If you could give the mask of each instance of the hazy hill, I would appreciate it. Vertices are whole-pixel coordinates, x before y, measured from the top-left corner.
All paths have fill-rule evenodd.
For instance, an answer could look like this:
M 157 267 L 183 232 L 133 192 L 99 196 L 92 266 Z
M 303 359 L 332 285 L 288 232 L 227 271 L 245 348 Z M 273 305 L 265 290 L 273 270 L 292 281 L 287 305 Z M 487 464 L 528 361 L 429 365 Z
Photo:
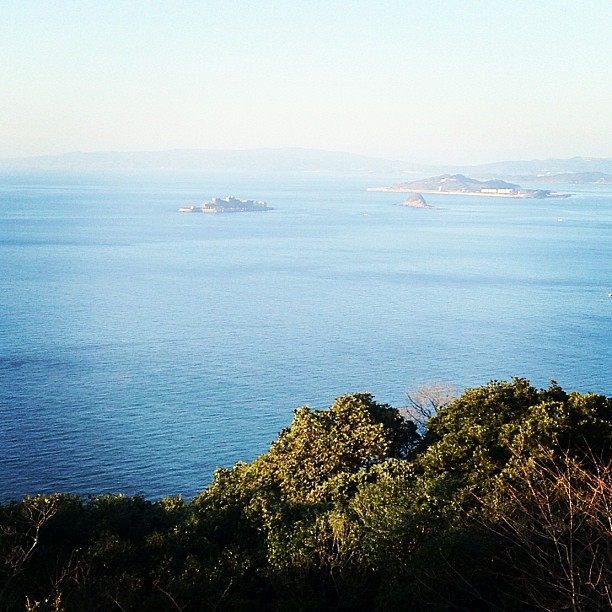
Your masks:
M 331 173 L 399 173 L 407 167 L 414 169 L 414 165 L 401 162 L 341 152 L 294 148 L 277 149 L 217 150 L 193 149 L 146 152 L 73 152 L 60 155 L 18 158 L 0 160 L 0 169 L 75 170 L 179 170 L 184 171 L 262 173 L 296 172 Z
M 399 189 L 408 189 L 412 191 L 428 191 L 451 192 L 461 191 L 470 192 L 476 192 L 480 191 L 484 188 L 493 189 L 507 189 L 518 190 L 520 186 L 497 179 L 484 181 L 480 181 L 461 174 L 445 174 L 443 175 L 396 185 L 392 187 Z
M 534 176 L 554 176 L 577 173 L 598 173 L 612 174 L 612 158 L 596 158 L 574 157 L 567 159 L 555 159 L 520 161 L 510 161 L 498 162 L 467 167 L 461 167 L 461 171 L 474 175 L 485 176 L 523 177 Z
M 404 174 L 421 177 L 444 174 L 464 174 L 483 179 L 500 177 L 522 181 L 553 177 L 560 182 L 601 182 L 607 180 L 596 173 L 612 176 L 612 159 L 575 157 L 570 159 L 558 159 L 519 161 L 507 161 L 467 166 L 440 166 L 417 164 L 406 161 L 384 159 L 343 152 L 298 148 L 265 148 L 240 150 L 184 149 L 144 152 L 115 152 L 111 151 L 85 152 L 78 151 L 57 155 L 0 159 L 0 170 L 7 171 L 34 170 L 73 171 L 137 171 L 141 170 L 172 171 L 263 173 L 314 173 L 337 174 L 393 174 L 397 176 Z M 582 177 L 576 176 L 577 181 L 573 181 L 571 174 L 582 173 Z
M 525 182 L 534 183 L 545 183 L 566 184 L 612 184 L 612 174 L 601 172 L 564 172 L 566 173 L 552 174 L 530 175 L 521 176 L 520 179 Z

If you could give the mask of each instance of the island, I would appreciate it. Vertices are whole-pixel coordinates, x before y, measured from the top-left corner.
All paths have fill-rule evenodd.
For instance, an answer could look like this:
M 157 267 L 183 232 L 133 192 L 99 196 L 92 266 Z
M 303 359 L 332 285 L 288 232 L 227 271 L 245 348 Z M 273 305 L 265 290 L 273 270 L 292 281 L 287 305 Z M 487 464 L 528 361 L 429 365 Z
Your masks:
M 497 179 L 482 181 L 459 174 L 445 174 L 438 176 L 405 183 L 400 183 L 386 187 L 369 187 L 366 191 L 395 192 L 416 192 L 436 194 L 461 195 L 471 195 L 518 198 L 553 198 L 568 197 L 572 195 L 543 189 L 523 189 L 518 185 Z
M 263 211 L 272 210 L 265 201 L 261 200 L 240 199 L 233 196 L 226 196 L 224 197 L 215 197 L 199 205 L 194 205 L 186 207 L 182 207 L 178 209 L 179 212 L 190 213 L 224 213 L 247 212 Z
M 411 193 L 403 202 L 399 204 L 401 206 L 415 208 L 433 208 L 433 206 L 427 204 L 423 196 L 419 193 Z

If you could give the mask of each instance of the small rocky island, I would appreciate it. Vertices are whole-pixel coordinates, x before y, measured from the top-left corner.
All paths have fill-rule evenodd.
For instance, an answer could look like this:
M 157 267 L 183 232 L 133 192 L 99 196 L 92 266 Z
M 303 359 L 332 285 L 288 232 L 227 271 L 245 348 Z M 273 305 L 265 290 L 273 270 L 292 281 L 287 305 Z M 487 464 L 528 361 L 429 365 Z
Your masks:
M 272 210 L 265 201 L 261 200 L 240 199 L 233 196 L 226 196 L 222 198 L 215 197 L 199 205 L 194 205 L 187 207 L 178 208 L 179 212 L 190 213 L 223 213 L 250 212 Z
M 406 183 L 401 183 L 386 187 L 371 187 L 366 191 L 397 192 L 418 192 L 436 194 L 489 196 L 519 198 L 552 198 L 569 197 L 569 194 L 540 189 L 525 189 L 516 184 L 497 179 L 482 181 L 459 174 L 446 174 L 439 176 L 433 177 Z
M 415 208 L 433 208 L 433 206 L 427 204 L 424 197 L 419 193 L 412 193 L 399 205 L 401 206 Z

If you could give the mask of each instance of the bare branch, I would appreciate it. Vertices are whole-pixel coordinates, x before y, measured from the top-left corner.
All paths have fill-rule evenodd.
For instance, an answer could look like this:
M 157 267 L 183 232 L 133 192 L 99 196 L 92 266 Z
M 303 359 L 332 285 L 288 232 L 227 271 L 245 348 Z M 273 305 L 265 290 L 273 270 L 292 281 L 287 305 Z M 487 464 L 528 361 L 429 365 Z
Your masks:
M 429 419 L 437 414 L 438 410 L 442 409 L 459 396 L 459 392 L 457 388 L 450 383 L 440 382 L 431 382 L 409 389 L 404 392 L 408 402 L 407 406 L 402 409 L 407 418 L 415 422 L 422 434 L 426 429 L 426 424 Z

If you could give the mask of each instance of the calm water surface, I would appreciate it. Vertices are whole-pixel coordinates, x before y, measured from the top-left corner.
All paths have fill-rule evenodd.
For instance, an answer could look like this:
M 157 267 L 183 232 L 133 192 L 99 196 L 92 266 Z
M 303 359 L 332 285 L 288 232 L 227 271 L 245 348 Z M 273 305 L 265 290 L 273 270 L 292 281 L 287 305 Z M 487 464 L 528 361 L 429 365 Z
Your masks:
M 365 192 L 365 187 L 394 181 L 322 177 L 79 176 L 3 176 L 0 185 L 0 488 L 2 500 L 47 491 L 141 493 L 152 498 L 179 492 L 189 497 L 209 483 L 214 468 L 258 456 L 291 420 L 293 409 L 304 404 L 323 409 L 342 393 L 369 390 L 381 401 L 402 406 L 406 388 L 434 380 L 452 382 L 461 388 L 522 375 L 541 388 L 553 378 L 566 389 L 612 394 L 612 238 L 612 190 L 585 186 L 570 199 L 525 201 L 464 196 L 426 196 L 434 210 L 400 208 L 401 194 Z M 266 199 L 274 211 L 231 215 L 178 214 L 177 207 L 225 194 Z

